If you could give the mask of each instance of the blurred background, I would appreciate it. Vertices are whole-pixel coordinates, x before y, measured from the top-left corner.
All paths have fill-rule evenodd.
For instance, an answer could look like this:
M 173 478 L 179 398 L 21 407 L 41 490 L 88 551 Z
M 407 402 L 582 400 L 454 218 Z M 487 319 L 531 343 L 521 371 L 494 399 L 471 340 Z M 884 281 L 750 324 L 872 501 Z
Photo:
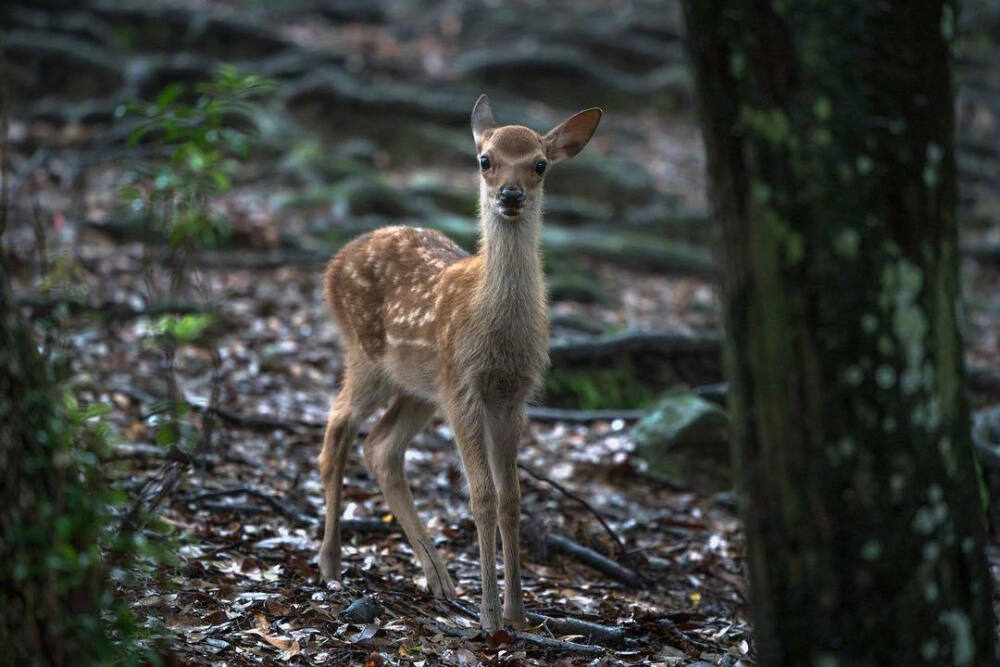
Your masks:
M 231 586 L 272 590 L 280 612 L 308 608 L 301 591 L 315 591 L 315 525 L 322 505 L 314 461 L 343 360 L 318 282 L 324 263 L 345 241 L 366 230 L 391 223 L 436 227 L 470 250 L 476 243 L 477 168 L 468 115 L 479 93 L 489 94 L 498 121 L 547 130 L 581 108 L 601 106 L 605 117 L 587 149 L 548 176 L 543 246 L 553 319 L 552 371 L 532 420 L 522 461 L 584 493 L 623 537 L 631 555 L 616 555 L 665 582 L 643 598 L 569 590 L 587 577 L 542 555 L 527 576 L 538 606 L 559 605 L 602 618 L 661 619 L 680 612 L 675 662 L 705 654 L 752 662 L 742 605 L 742 539 L 729 493 L 719 326 L 713 283 L 716 268 L 700 141 L 677 3 L 640 0 L 437 2 L 339 0 L 130 2 L 83 0 L 76 2 L 8 2 L 0 12 L 8 97 L 6 158 L 9 206 L 5 245 L 17 301 L 82 403 L 104 403 L 130 466 L 115 473 L 122 487 L 134 491 L 162 472 L 146 445 L 180 446 L 187 439 L 215 462 L 186 476 L 164 511 L 191 561 L 219 556 L 229 541 L 279 540 L 258 551 L 229 554 L 244 564 L 226 573 L 182 570 L 184 580 L 222 578 Z M 979 419 L 997 428 L 1000 379 L 1000 4 L 996 0 L 963 1 L 957 68 L 958 156 L 967 364 Z M 474 541 L 446 428 L 440 423 L 408 461 L 419 507 L 454 559 L 464 586 L 475 588 Z M 613 557 L 618 549 L 580 506 L 536 480 L 526 486 L 526 511 L 549 514 L 557 529 Z M 122 588 L 181 636 L 222 603 L 167 598 L 155 585 Z M 348 472 L 348 516 L 379 517 L 385 506 L 356 455 Z M 297 506 L 292 518 L 244 494 L 228 509 L 190 498 L 239 485 Z M 404 560 L 390 572 L 366 572 L 375 587 L 412 586 L 418 571 Z M 163 398 L 193 406 L 169 431 L 151 406 Z M 358 569 L 385 545 L 368 536 L 346 558 Z M 292 593 L 266 577 L 278 554 L 297 589 Z M 230 654 L 234 640 L 207 646 L 202 629 L 194 652 Z M 225 622 L 239 628 L 239 615 L 228 606 Z M 397 533 L 391 551 L 407 549 Z M 200 414 L 217 417 L 207 429 Z

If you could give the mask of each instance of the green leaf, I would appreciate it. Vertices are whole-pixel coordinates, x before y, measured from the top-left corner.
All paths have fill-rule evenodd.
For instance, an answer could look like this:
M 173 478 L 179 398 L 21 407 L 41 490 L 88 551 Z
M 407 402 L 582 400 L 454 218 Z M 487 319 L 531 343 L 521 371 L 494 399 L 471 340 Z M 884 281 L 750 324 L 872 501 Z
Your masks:
M 105 415 L 109 413 L 111 409 L 110 405 L 103 403 L 96 403 L 89 405 L 80 412 L 80 420 L 86 420 Z
M 156 429 L 154 438 L 155 440 L 155 444 L 162 446 L 168 446 L 178 441 L 178 433 L 174 424 L 167 423 Z
M 231 184 L 228 175 L 222 171 L 217 169 L 212 171 L 211 174 L 216 187 L 219 191 L 224 192 L 228 191 Z
M 180 83 L 171 83 L 166 86 L 156 98 L 155 103 L 159 110 L 164 110 L 172 104 L 179 96 L 183 92 L 184 86 Z

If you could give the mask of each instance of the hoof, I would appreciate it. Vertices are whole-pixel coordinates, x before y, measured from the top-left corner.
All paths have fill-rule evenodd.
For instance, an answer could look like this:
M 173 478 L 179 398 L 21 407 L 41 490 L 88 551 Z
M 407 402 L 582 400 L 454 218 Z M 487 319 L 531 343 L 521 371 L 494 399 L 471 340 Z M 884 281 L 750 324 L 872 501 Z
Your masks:
M 515 630 L 524 630 L 529 628 L 530 624 L 523 614 L 519 617 L 511 617 L 504 614 L 504 625 Z
M 341 581 L 341 563 L 339 554 L 335 555 L 329 553 L 321 549 L 319 557 L 319 568 L 323 581 L 328 582 Z
M 491 634 L 501 629 L 502 629 L 500 609 L 496 609 L 490 610 L 485 609 L 481 610 L 480 619 L 481 627 L 484 632 Z

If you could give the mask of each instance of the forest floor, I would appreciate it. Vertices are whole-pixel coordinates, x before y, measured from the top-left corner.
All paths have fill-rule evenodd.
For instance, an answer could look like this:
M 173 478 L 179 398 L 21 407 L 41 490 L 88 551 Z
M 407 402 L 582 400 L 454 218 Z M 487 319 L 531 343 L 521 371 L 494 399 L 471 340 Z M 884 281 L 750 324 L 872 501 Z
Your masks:
M 223 359 L 222 397 L 214 441 L 162 511 L 178 563 L 124 589 L 143 622 L 167 629 L 168 647 L 179 659 L 258 664 L 280 659 L 320 664 L 359 664 L 378 654 L 389 663 L 464 664 L 520 664 L 521 659 L 584 665 L 600 661 L 677 664 L 699 659 L 715 664 L 750 664 L 749 632 L 743 611 L 742 538 L 730 494 L 677 488 L 648 472 L 634 453 L 624 420 L 603 420 L 582 424 L 532 420 L 523 435 L 521 449 L 524 531 L 522 554 L 527 607 L 533 614 L 595 622 L 622 634 L 621 640 L 591 639 L 584 630 L 537 626 L 529 634 L 587 645 L 544 645 L 475 636 L 479 587 L 478 551 L 460 464 L 448 427 L 438 419 L 407 453 L 407 469 L 417 507 L 457 583 L 461 605 L 445 604 L 428 596 L 420 568 L 355 446 L 348 460 L 345 489 L 345 524 L 344 585 L 323 585 L 316 564 L 323 499 L 316 463 L 330 398 L 335 394 L 340 359 L 335 330 L 317 291 L 317 273 L 288 267 L 274 270 L 201 270 L 224 300 L 225 329 L 216 343 Z M 147 319 L 91 324 L 78 320 L 65 332 L 67 349 L 79 374 L 75 388 L 82 396 L 117 406 L 110 416 L 127 441 L 116 448 L 108 471 L 132 489 L 159 475 L 164 450 L 153 447 L 148 415 L 161 383 L 160 351 L 141 346 Z M 117 302 L 128 302 L 128 280 L 141 277 L 140 260 L 126 247 L 94 241 L 85 246 L 89 266 L 116 286 Z M 546 543 L 550 533 L 566 536 L 641 574 L 642 582 L 624 583 L 581 564 Z M 197 406 L 208 403 L 211 364 L 205 352 L 193 347 L 181 349 L 176 367 L 186 399 Z M 350 623 L 339 616 L 356 598 L 372 595 L 384 610 L 368 623 Z M 588 502 L 624 544 L 624 553 L 574 495 Z M 535 474 L 566 488 L 569 496 Z
M 579 17 L 554 14 L 536 22 L 540 39 L 554 39 L 545 25 L 563 26 L 563 50 L 530 50 L 510 67 L 538 68 L 538 91 L 499 81 L 498 54 L 477 47 L 518 35 L 524 2 L 479 9 L 451 1 L 419 16 L 403 1 L 345 20 L 331 3 L 297 2 L 298 11 L 236 11 L 230 3 L 176 2 L 169 11 L 126 10 L 95 0 L 71 20 L 42 19 L 30 11 L 15 15 L 9 43 L 29 54 L 40 30 L 52 31 L 45 55 L 109 85 L 107 97 L 48 89 L 19 91 L 30 103 L 11 118 L 12 220 L 5 240 L 22 303 L 50 357 L 68 367 L 73 394 L 83 403 L 106 403 L 118 439 L 104 466 L 115 483 L 132 493 L 162 476 L 168 449 L 156 446 L 157 407 L 169 392 L 161 348 L 151 342 L 169 273 L 130 232 L 117 195 L 134 160 L 113 108 L 132 94 L 152 95 L 174 77 L 201 81 L 215 62 L 235 59 L 279 79 L 278 96 L 261 114 L 260 141 L 231 190 L 211 203 L 233 226 L 228 246 L 187 258 L 181 308 L 216 312 L 212 344 L 179 347 L 174 370 L 180 396 L 193 407 L 190 426 L 213 432 L 186 468 L 179 488 L 165 500 L 150 540 L 170 547 L 171 562 L 122 579 L 120 591 L 150 635 L 149 644 L 172 664 L 576 664 L 754 665 L 755 653 L 747 619 L 744 540 L 732 493 L 653 474 L 634 448 L 632 404 L 597 418 L 569 414 L 531 418 L 521 437 L 522 566 L 531 630 L 483 637 L 478 632 L 479 552 L 459 460 L 447 425 L 438 418 L 407 453 L 406 465 L 416 505 L 458 586 L 459 603 L 430 598 L 418 564 L 361 458 L 360 440 L 349 455 L 345 479 L 344 582 L 323 584 L 316 563 L 324 501 L 316 463 L 328 409 L 342 371 L 341 348 L 319 287 L 323 261 L 348 234 L 386 223 L 427 224 L 461 215 L 471 233 L 476 179 L 466 109 L 488 82 L 500 120 L 552 125 L 577 107 L 609 103 L 605 123 L 576 167 L 552 174 L 551 228 L 565 232 L 545 248 L 551 285 L 573 285 L 553 292 L 554 339 L 573 340 L 630 329 L 697 335 L 719 331 L 715 290 L 698 245 L 710 238 L 704 188 L 704 161 L 685 85 L 671 83 L 675 66 L 684 70 L 674 9 L 640 1 L 623 3 L 617 19 L 601 25 L 587 18 L 599 3 L 580 3 Z M 982 410 L 1000 403 L 1000 307 L 995 175 L 1000 159 L 989 143 L 1000 134 L 996 86 L 988 81 L 959 108 L 964 136 L 963 228 L 967 363 L 981 378 L 974 408 Z M 559 535 L 632 571 L 616 577 L 582 563 L 552 538 Z M 548 105 L 525 101 L 568 89 L 543 78 L 569 75 L 590 101 L 557 99 Z M 716 365 L 677 373 L 677 381 L 697 384 L 721 381 Z M 598 233 L 621 252 L 573 244 Z M 368 618 L 351 605 L 368 596 L 379 610 Z M 1000 549 L 990 548 L 992 573 L 1000 582 Z M 570 67 L 582 55 L 594 77 Z M 72 103 L 54 105 L 48 94 L 75 96 Z M 114 68 L 134 56 L 141 66 Z M 661 236 L 692 244 L 662 245 Z

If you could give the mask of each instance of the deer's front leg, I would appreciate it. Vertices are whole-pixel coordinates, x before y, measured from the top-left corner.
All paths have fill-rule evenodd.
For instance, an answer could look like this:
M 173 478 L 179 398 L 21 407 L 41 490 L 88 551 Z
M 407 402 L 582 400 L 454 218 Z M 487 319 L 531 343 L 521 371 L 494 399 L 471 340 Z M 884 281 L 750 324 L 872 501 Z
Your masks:
M 490 469 L 485 440 L 484 412 L 480 409 L 449 410 L 449 417 L 469 484 L 471 509 L 477 529 L 481 566 L 482 592 L 480 619 L 483 630 L 489 632 L 497 631 L 501 626 L 501 614 L 496 571 L 497 495 Z
M 524 626 L 526 620 L 521 588 L 520 557 L 519 543 L 520 539 L 520 508 L 521 498 L 517 467 L 517 457 L 523 418 L 521 409 L 503 411 L 490 419 L 491 447 L 491 466 L 498 494 L 498 521 L 501 534 L 504 572 L 504 604 L 503 615 L 505 624 L 520 628 Z

